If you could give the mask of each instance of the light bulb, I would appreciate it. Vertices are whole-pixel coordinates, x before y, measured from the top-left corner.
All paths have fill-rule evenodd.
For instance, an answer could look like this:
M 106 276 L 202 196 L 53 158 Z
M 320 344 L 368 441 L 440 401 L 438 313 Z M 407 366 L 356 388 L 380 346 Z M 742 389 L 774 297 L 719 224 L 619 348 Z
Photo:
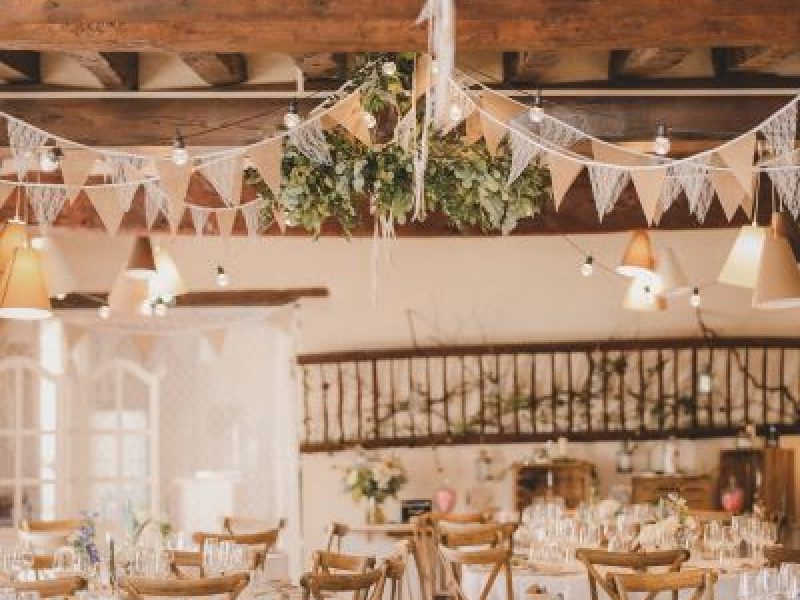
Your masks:
M 700 393 L 709 394 L 712 390 L 713 386 L 713 382 L 712 378 L 710 374 L 705 372 L 699 374 L 697 382 L 697 388 Z
M 62 152 L 59 147 L 49 147 L 42 151 L 39 156 L 39 165 L 42 171 L 47 172 L 54 172 L 60 167 L 60 163 Z
M 437 61 L 435 59 L 431 61 L 430 66 L 430 71 L 432 75 L 437 75 L 439 70 Z
M 449 110 L 449 114 L 450 120 L 454 122 L 458 122 L 462 120 L 463 116 L 463 111 L 460 105 L 456 103 L 451 103 Z
M 580 269 L 581 275 L 588 277 L 592 275 L 594 270 L 593 261 L 593 257 L 590 255 L 588 255 L 585 260 Z
M 227 287 L 230 282 L 229 277 L 225 270 L 223 266 L 217 266 L 216 283 L 218 287 Z
M 529 112 L 529 117 L 532 122 L 537 124 L 542 122 L 544 117 L 544 112 L 542 98 L 540 91 L 535 98 L 534 103 Z
M 168 308 L 166 303 L 162 302 L 158 302 L 155 306 L 154 311 L 155 315 L 159 317 L 166 317 Z
M 98 314 L 101 319 L 106 319 L 110 318 L 111 314 L 111 311 L 109 306 L 104 304 L 98 308 Z
M 373 114 L 369 112 L 365 111 L 362 117 L 367 127 L 371 129 L 375 128 L 377 124 L 377 120 Z
M 297 102 L 293 99 L 289 104 L 288 112 L 284 116 L 284 123 L 287 128 L 290 129 L 297 127 L 301 121 L 300 117 L 297 111 Z
M 40 251 L 44 250 L 46 243 L 44 236 L 38 236 L 31 238 L 30 243 L 31 247 L 35 250 Z
M 174 137 L 172 146 L 171 157 L 174 164 L 180 166 L 187 164 L 189 159 L 189 155 L 185 145 L 185 141 L 179 132 Z
M 63 292 L 59 292 L 61 293 L 57 293 L 55 297 L 56 297 L 57 300 L 61 301 L 65 299 L 67 294 Z
M 394 76 L 397 72 L 397 67 L 395 62 L 391 61 L 388 61 L 383 63 L 381 68 L 384 75 L 389 77 Z
M 140 304 L 139 311 L 140 315 L 147 317 L 152 316 L 153 312 L 153 306 L 149 300 L 145 300 Z
M 698 287 L 694 287 L 691 295 L 689 301 L 690 306 L 694 308 L 699 308 L 701 305 L 701 300 L 700 291 Z
M 645 299 L 648 305 L 653 305 L 655 302 L 655 295 L 652 287 L 650 284 L 646 284 L 643 289 Z
M 654 139 L 653 150 L 658 156 L 664 156 L 668 154 L 671 146 L 669 137 L 667 135 L 667 129 L 665 125 L 658 125 L 656 136 Z

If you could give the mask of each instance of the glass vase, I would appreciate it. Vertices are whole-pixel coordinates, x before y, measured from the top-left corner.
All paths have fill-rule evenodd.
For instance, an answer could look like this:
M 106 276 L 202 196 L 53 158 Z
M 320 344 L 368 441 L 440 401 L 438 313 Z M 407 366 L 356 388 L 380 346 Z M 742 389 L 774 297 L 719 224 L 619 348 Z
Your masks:
M 366 522 L 370 525 L 378 525 L 383 524 L 387 521 L 383 509 L 382 504 L 374 498 L 368 498 L 366 514 Z

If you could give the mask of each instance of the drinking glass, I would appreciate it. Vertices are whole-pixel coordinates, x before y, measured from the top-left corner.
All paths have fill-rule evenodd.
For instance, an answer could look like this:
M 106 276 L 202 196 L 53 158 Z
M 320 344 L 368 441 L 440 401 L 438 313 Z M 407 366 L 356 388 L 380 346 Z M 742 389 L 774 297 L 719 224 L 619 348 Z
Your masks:
M 745 571 L 740 574 L 738 586 L 738 596 L 739 600 L 749 600 L 755 597 L 756 593 L 756 573 Z
M 18 591 L 16 596 L 18 600 L 40 600 L 40 595 L 38 591 L 30 590 L 26 590 L 22 591 Z
M 220 545 L 218 540 L 214 539 L 205 539 L 203 546 L 203 566 L 206 571 L 213 574 L 217 574 L 219 571 L 219 549 Z

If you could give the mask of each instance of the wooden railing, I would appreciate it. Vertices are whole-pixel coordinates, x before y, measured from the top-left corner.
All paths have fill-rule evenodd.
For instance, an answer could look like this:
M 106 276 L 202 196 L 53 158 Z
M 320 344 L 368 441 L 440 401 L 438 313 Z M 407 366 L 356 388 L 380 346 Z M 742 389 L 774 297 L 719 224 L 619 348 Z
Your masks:
M 762 428 L 774 424 L 781 433 L 800 432 L 800 338 L 713 338 L 705 339 L 668 339 L 435 347 L 298 356 L 303 401 L 302 448 L 303 452 L 330 451 L 356 446 L 371 447 L 414 446 L 448 443 L 536 442 L 563 436 L 576 440 L 655 439 L 669 436 L 714 437 L 731 435 L 750 422 Z

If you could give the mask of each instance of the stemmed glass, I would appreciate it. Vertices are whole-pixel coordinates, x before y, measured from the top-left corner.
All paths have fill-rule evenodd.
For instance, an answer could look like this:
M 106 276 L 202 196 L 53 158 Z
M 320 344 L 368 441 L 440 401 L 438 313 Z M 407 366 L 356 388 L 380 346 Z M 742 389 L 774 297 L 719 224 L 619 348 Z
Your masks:
M 756 597 L 756 580 L 757 576 L 755 572 L 745 571 L 740 574 L 738 585 L 738 596 L 739 600 L 750 600 Z
M 703 537 L 704 545 L 707 551 L 711 553 L 711 559 L 718 559 L 720 548 L 722 544 L 722 533 L 720 524 L 716 521 L 711 521 L 705 525 Z

